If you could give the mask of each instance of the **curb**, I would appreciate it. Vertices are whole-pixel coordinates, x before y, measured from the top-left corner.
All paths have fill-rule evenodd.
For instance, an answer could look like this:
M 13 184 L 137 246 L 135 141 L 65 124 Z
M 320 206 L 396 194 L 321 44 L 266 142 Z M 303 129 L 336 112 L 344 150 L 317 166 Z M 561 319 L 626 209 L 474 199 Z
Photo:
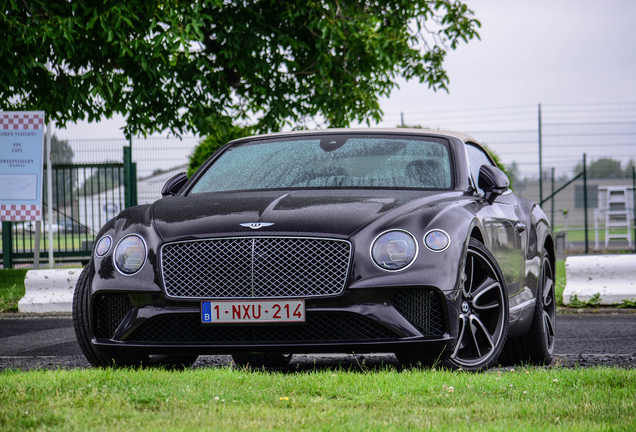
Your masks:
M 77 281 L 82 269 L 50 269 L 46 270 L 29 270 L 26 275 L 25 280 L 25 286 L 26 294 L 18 303 L 18 310 L 22 313 L 71 313 L 72 309 L 73 295 Z
M 628 255 L 599 255 L 571 256 L 567 258 L 565 263 L 566 273 L 566 286 L 563 293 L 563 302 L 566 306 L 571 303 L 575 296 L 580 302 L 594 302 L 589 305 L 613 305 L 620 304 L 624 301 L 634 301 L 636 297 L 636 254 Z

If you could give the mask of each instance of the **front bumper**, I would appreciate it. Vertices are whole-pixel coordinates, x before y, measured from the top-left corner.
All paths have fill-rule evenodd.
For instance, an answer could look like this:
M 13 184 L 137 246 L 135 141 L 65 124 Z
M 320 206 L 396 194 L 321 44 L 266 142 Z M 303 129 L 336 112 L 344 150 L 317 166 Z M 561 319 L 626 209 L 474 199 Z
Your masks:
M 92 300 L 91 323 L 94 347 L 102 354 L 112 357 L 146 354 L 224 354 L 258 352 L 301 353 L 355 353 L 425 351 L 449 350 L 453 340 L 449 325 L 447 301 L 439 291 L 428 287 L 410 287 L 351 291 L 334 298 L 306 299 L 306 319 L 305 323 L 247 324 L 201 324 L 200 301 L 171 300 L 158 293 L 122 292 L 96 292 Z

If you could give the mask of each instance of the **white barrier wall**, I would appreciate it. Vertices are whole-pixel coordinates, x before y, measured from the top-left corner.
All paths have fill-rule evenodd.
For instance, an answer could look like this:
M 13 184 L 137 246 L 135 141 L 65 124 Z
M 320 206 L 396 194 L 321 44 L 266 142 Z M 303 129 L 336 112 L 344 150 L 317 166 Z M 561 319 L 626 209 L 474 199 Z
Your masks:
M 20 312 L 29 313 L 60 312 L 72 312 L 73 295 L 77 281 L 82 270 L 80 267 L 76 269 L 59 269 L 37 270 L 29 270 L 26 275 L 25 282 L 26 295 L 18 302 L 18 308 Z
M 597 293 L 600 297 L 600 305 L 620 304 L 625 300 L 636 301 L 636 254 L 629 255 L 597 255 L 573 256 L 566 258 L 566 285 L 563 295 L 564 304 L 569 305 L 575 294 L 579 301 L 590 301 Z

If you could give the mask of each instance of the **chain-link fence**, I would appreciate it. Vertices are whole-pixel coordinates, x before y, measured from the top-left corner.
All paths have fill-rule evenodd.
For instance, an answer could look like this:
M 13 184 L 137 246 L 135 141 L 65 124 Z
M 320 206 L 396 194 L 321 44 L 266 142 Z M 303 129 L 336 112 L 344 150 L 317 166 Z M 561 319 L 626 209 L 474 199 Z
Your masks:
M 408 118 L 407 125 L 461 131 L 470 134 L 496 154 L 506 167 L 515 192 L 520 196 L 539 202 L 558 190 L 554 197 L 544 202 L 543 207 L 557 232 L 565 232 L 566 249 L 572 252 L 586 251 L 584 187 L 587 186 L 587 250 L 630 249 L 635 246 L 633 171 L 636 158 L 636 103 L 628 104 L 523 106 L 459 111 L 435 112 L 387 113 L 381 126 L 396 126 Z M 189 157 L 201 139 L 196 137 L 132 139 L 132 158 L 137 164 L 138 186 L 138 204 L 149 203 L 159 198 L 162 185 L 174 174 L 186 170 Z M 74 163 L 121 161 L 123 147 L 130 144 L 127 140 L 69 140 L 74 153 Z M 582 176 L 568 184 L 574 178 L 583 172 L 583 155 L 586 155 L 587 185 Z M 623 222 L 614 220 L 616 211 L 622 211 Z
M 515 191 L 519 196 L 543 203 L 543 207 L 565 247 L 570 253 L 635 249 L 636 240 L 634 202 L 636 146 L 636 103 L 631 104 L 526 106 L 457 111 L 387 113 L 380 127 L 394 127 L 400 124 L 466 132 L 488 147 L 505 165 Z M 65 252 L 58 246 L 69 239 L 60 237 L 59 221 L 69 224 L 73 237 L 72 244 L 83 250 L 90 247 L 91 235 L 98 231 L 101 224 L 123 208 L 124 188 L 120 168 L 88 167 L 93 164 L 122 164 L 124 147 L 130 146 L 137 173 L 137 204 L 151 203 L 160 198 L 161 188 L 170 177 L 187 169 L 189 158 L 201 139 L 197 137 L 173 137 L 135 138 L 131 140 L 98 138 L 66 141 L 53 140 L 53 164 L 68 168 L 73 164 L 84 170 L 62 179 L 63 191 L 57 186 L 53 201 L 55 219 L 53 224 L 43 226 L 44 230 L 57 228 L 57 244 L 60 253 Z M 33 243 L 29 227 L 28 241 L 24 229 L 14 237 L 23 249 Z M 586 158 L 586 179 L 582 175 L 584 154 Z M 44 249 L 49 247 L 44 239 Z M 118 199 L 108 200 L 109 195 Z

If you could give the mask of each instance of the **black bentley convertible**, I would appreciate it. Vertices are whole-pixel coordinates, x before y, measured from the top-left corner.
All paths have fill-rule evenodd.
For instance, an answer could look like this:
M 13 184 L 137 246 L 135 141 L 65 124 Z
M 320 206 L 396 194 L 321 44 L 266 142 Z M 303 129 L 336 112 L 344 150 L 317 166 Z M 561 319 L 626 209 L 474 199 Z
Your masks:
M 350 353 L 393 352 L 403 364 L 441 364 L 454 369 L 479 370 L 499 363 L 550 363 L 555 341 L 554 240 L 544 212 L 536 203 L 516 196 L 510 189 L 508 179 L 474 138 L 458 133 L 409 129 L 365 130 L 306 131 L 255 136 L 233 141 L 216 152 L 191 178 L 179 174 L 167 183 L 158 202 L 126 209 L 104 226 L 98 235 L 92 257 L 79 279 L 74 295 L 73 316 L 77 337 L 84 354 L 93 365 L 161 365 L 187 368 L 201 354 L 231 354 L 238 365 L 280 367 L 288 363 L 293 353 Z

